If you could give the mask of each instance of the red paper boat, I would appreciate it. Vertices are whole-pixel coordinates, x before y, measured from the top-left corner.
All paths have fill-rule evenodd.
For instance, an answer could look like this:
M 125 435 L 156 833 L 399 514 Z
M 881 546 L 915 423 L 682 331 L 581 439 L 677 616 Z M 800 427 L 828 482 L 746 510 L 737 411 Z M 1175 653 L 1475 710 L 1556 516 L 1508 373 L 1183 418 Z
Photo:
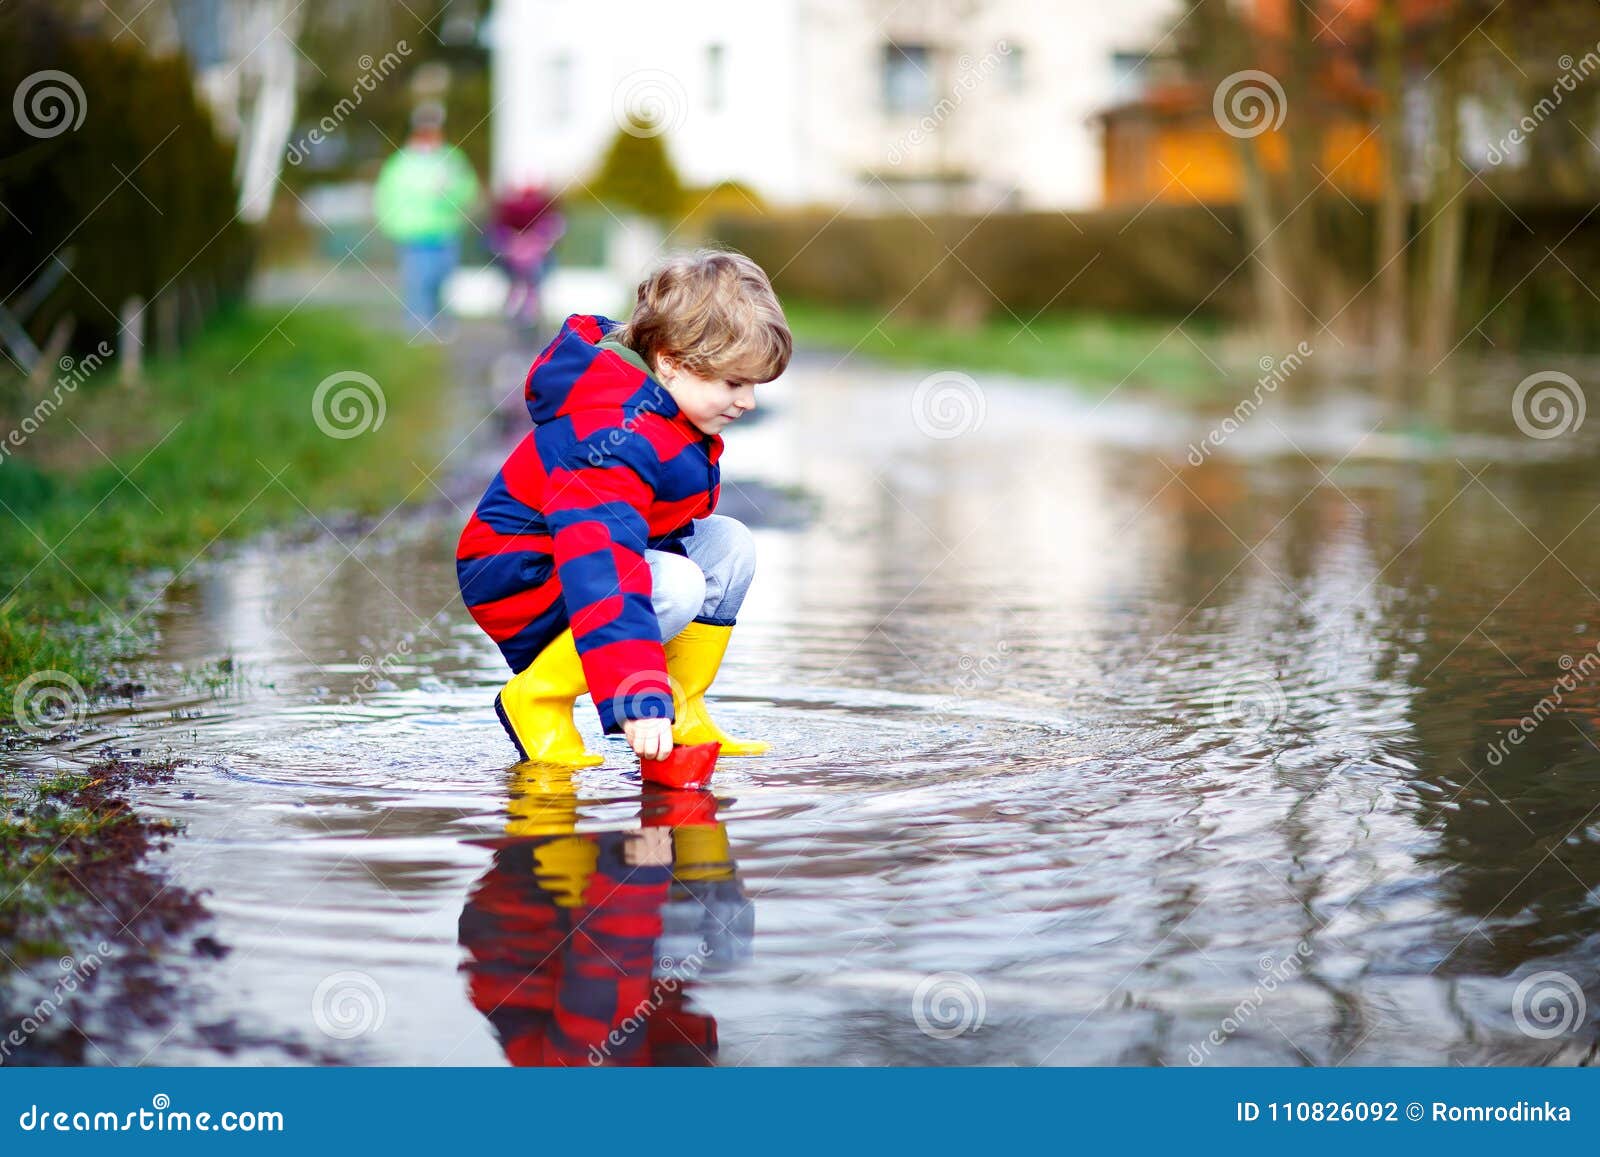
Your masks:
M 640 758 L 641 775 L 645 781 L 669 787 L 694 789 L 706 787 L 710 781 L 720 749 L 720 742 L 713 741 L 705 743 L 675 746 L 666 758 L 658 760 Z
M 644 793 L 641 817 L 643 827 L 657 827 L 670 829 L 713 825 L 717 823 L 718 800 L 711 792 L 704 790 L 670 789 Z

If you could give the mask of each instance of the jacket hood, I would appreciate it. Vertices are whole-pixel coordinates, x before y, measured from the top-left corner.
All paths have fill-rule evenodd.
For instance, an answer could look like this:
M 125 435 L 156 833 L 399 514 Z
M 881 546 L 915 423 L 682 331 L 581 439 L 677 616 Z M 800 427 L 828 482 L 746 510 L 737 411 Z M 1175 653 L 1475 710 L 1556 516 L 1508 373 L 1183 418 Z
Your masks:
M 586 409 L 646 409 L 670 420 L 679 420 L 687 425 L 670 393 L 651 376 L 614 351 L 598 347 L 620 324 L 604 316 L 573 314 L 566 319 L 556 337 L 535 360 L 525 382 L 525 400 L 532 422 L 539 424 Z

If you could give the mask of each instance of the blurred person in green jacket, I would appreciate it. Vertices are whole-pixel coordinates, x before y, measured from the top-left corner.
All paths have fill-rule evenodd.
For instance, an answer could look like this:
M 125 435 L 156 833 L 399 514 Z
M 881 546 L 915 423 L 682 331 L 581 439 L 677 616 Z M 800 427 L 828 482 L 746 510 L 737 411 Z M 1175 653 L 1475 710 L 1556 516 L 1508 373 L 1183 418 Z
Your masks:
M 472 167 L 460 151 L 444 142 L 444 109 L 435 102 L 419 106 L 413 113 L 407 145 L 388 159 L 380 171 L 375 190 L 375 209 L 378 228 L 397 245 L 405 303 L 414 324 L 430 336 L 439 337 L 435 325 L 441 311 L 442 286 L 459 261 L 460 235 L 478 199 L 480 186 Z

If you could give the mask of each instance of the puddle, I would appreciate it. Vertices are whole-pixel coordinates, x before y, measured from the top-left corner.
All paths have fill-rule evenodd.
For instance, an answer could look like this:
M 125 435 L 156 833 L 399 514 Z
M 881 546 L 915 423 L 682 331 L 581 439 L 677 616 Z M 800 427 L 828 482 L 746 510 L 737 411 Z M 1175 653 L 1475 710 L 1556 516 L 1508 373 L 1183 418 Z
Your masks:
M 1184 463 L 1197 423 L 986 379 L 982 424 L 954 438 L 929 437 L 911 417 L 918 375 L 803 360 L 763 395 L 763 420 L 729 436 L 724 509 L 758 525 L 759 572 L 717 690 L 725 726 L 773 741 L 771 758 L 722 761 L 713 798 L 681 815 L 643 791 L 619 742 L 604 740 L 585 701 L 578 722 L 606 765 L 556 782 L 519 775 L 490 705 L 507 672 L 459 603 L 451 558 L 463 511 L 441 505 L 300 545 L 261 543 L 186 574 L 161 609 L 152 670 L 201 676 L 185 692 L 109 705 L 96 731 L 50 752 L 70 762 L 106 740 L 192 761 L 173 783 L 140 789 L 141 808 L 186 830 L 159 862 L 176 886 L 204 892 L 221 958 L 172 958 L 173 1022 L 96 1042 L 115 1064 L 274 1063 L 296 1057 L 413 1065 L 587 1062 L 704 1064 L 1571 1063 L 1594 1054 L 1589 1012 L 1555 1035 L 1527 1031 L 1528 974 L 1558 970 L 1594 1009 L 1600 905 L 1600 694 L 1584 681 L 1497 761 L 1491 748 L 1600 637 L 1594 472 L 1558 462 L 1411 461 L 1383 452 L 1332 465 L 1352 441 L 1314 421 L 1297 438 L 1293 415 L 1266 410 L 1288 441 Z M 221 1050 L 212 1025 L 237 1026 Z

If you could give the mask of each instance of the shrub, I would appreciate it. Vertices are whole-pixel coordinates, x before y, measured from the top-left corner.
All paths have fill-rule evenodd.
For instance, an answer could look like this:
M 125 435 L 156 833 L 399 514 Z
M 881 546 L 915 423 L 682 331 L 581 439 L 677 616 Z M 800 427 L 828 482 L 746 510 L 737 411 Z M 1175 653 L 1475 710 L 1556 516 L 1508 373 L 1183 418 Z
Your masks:
M 967 323 L 1012 312 L 1026 321 L 1038 313 L 1104 312 L 1248 321 L 1253 306 L 1251 250 L 1236 208 L 1194 204 L 1078 213 L 1016 212 L 979 215 L 839 215 L 825 209 L 725 214 L 710 224 L 715 240 L 745 252 L 767 269 L 781 295 L 825 305 L 868 306 L 909 318 Z M 1600 351 L 1600 299 L 1586 287 L 1600 282 L 1600 218 L 1590 218 L 1591 205 L 1564 203 L 1503 205 L 1484 194 L 1469 204 L 1467 225 L 1468 255 L 1459 322 L 1462 333 L 1478 329 L 1468 349 Z M 1373 208 L 1337 202 L 1318 206 L 1316 265 L 1323 297 L 1308 306 L 1358 333 L 1373 304 L 1360 294 L 1374 282 Z M 1419 269 L 1425 246 L 1415 243 L 1406 250 L 1414 271 Z
M 74 254 L 70 272 L 28 324 L 38 340 L 65 314 L 78 322 L 73 345 L 86 350 L 117 335 L 121 305 L 134 294 L 158 305 L 148 313 L 151 323 L 164 312 L 189 333 L 214 307 L 239 293 L 250 270 L 251 231 L 235 219 L 234 149 L 215 132 L 209 112 L 195 94 L 188 67 L 181 57 L 154 59 L 142 55 L 130 37 L 119 44 L 70 26 L 41 0 L 18 0 L 0 9 L 0 95 L 8 101 L 39 98 L 38 121 L 8 111 L 0 123 L 0 196 L 10 215 L 5 231 L 11 243 L 0 250 L 0 294 L 9 299 L 38 276 L 53 255 L 67 248 Z M 41 92 L 52 84 L 63 99 L 50 106 L 69 123 L 55 121 Z M 73 83 L 38 75 L 48 70 L 64 73 Z

